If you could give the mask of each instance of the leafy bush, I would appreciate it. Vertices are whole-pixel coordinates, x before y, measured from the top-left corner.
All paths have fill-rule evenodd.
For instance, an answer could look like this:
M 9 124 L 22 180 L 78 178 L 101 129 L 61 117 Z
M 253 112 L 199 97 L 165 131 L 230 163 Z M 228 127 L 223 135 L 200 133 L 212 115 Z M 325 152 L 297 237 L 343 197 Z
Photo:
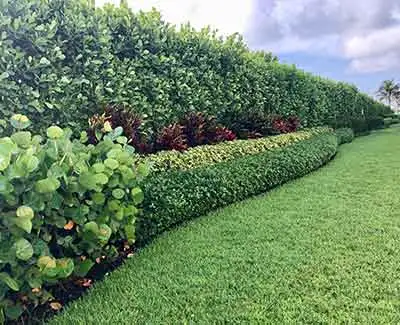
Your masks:
M 283 147 L 204 167 L 183 171 L 169 171 L 152 175 L 143 183 L 143 189 L 145 196 L 143 215 L 138 218 L 137 238 L 142 245 L 153 237 L 177 224 L 205 214 L 215 209 L 263 192 L 290 180 L 304 175 L 316 169 L 328 161 L 335 155 L 338 145 L 336 135 L 330 130 L 314 134 L 311 138 Z
M 310 130 L 258 139 L 244 140 L 238 140 L 231 142 L 225 142 L 214 145 L 207 145 L 190 148 L 186 152 L 168 151 L 164 151 L 138 158 L 138 161 L 144 162 L 150 166 L 152 173 L 156 173 L 169 170 L 186 170 L 210 165 L 221 162 L 235 159 L 250 155 L 252 155 L 277 148 L 286 146 L 312 137 L 313 135 L 326 132 L 325 128 L 316 128 Z
M 364 118 L 356 118 L 351 120 L 351 127 L 354 131 L 355 135 L 364 135 L 369 133 L 369 129 L 367 120 Z
M 0 137 L 0 314 L 9 318 L 17 318 L 28 303 L 39 304 L 51 299 L 51 292 L 47 292 L 47 287 L 74 274 L 82 276 L 90 270 L 96 259 L 105 256 L 112 258 L 116 253 L 116 247 L 121 240 L 135 242 L 135 222 L 143 196 L 137 182 L 147 173 L 146 165 L 140 164 L 134 171 L 132 149 L 127 143 L 127 138 L 119 136 L 122 130 L 109 131 L 96 145 L 85 145 L 76 140 L 71 141 L 72 131 L 54 126 L 48 127 L 46 139 L 23 130 L 31 123 L 25 116 L 17 115 L 10 121 L 17 130 L 8 137 Z M 86 133 L 82 133 L 82 142 L 87 141 Z
M 337 136 L 339 145 L 342 144 L 347 143 L 351 143 L 355 137 L 354 132 L 351 128 L 343 128 L 335 130 L 336 136 Z
M 157 150 L 169 150 L 184 151 L 188 149 L 187 139 L 184 133 L 184 128 L 180 125 L 176 123 L 162 129 L 157 139 L 156 146 Z
M 390 113 L 390 108 L 375 101 L 349 84 L 335 82 L 308 74 L 292 66 L 281 64 L 269 53 L 250 52 L 240 36 L 233 36 L 222 39 L 213 31 L 205 29 L 198 32 L 188 25 L 178 30 L 165 23 L 157 12 L 133 13 L 127 6 L 95 8 L 91 1 L 19 0 L 0 2 L 0 47 L 3 63 L 0 67 L 0 120 L 5 119 L 18 112 L 27 115 L 33 122 L 32 126 L 44 132 L 48 125 L 57 124 L 78 131 L 86 128 L 86 120 L 95 114 L 102 114 L 100 109 L 104 103 L 122 104 L 132 108 L 144 119 L 142 127 L 146 134 L 153 135 L 155 131 L 174 123 L 194 108 L 211 116 L 216 116 L 218 122 L 230 121 L 236 112 L 245 117 L 255 111 L 268 115 L 298 116 L 305 127 L 319 126 L 328 124 L 333 127 L 350 127 L 346 123 L 354 118 Z M 236 132 L 232 124 L 224 123 L 226 127 Z
M 368 128 L 369 130 L 380 129 L 384 128 L 385 124 L 384 123 L 384 118 L 382 117 L 370 117 L 367 121 Z

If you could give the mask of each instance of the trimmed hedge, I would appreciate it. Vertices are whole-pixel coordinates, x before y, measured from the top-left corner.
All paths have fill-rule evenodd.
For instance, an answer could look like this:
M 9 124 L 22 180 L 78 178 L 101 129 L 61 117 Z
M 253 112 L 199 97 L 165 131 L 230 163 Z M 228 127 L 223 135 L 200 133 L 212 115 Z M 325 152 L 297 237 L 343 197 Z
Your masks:
M 339 144 L 349 143 L 353 141 L 355 136 L 354 131 L 350 128 L 343 128 L 335 130 L 336 135 L 338 139 L 338 144 L 341 145 Z
M 171 170 L 187 170 L 206 166 L 259 153 L 288 145 L 311 138 L 315 134 L 326 132 L 326 128 L 315 128 L 309 130 L 257 139 L 245 140 L 239 140 L 221 143 L 214 145 L 205 145 L 192 148 L 184 152 L 174 151 L 163 151 L 156 154 L 148 155 L 138 159 L 138 161 L 142 161 L 148 163 L 153 173 L 161 172 Z
M 137 220 L 137 239 L 140 244 L 144 244 L 158 234 L 180 223 L 206 214 L 215 209 L 261 193 L 295 178 L 303 176 L 328 162 L 336 153 L 338 144 L 336 135 L 329 129 L 324 132 L 316 134 L 309 139 L 284 147 L 205 167 L 184 171 L 169 171 L 150 176 L 142 185 L 145 198 L 143 214 Z
M 75 131 L 86 130 L 88 117 L 101 112 L 102 104 L 124 104 L 145 118 L 143 126 L 150 134 L 176 121 L 190 110 L 217 116 L 218 120 L 230 129 L 237 115 L 244 116 L 256 112 L 299 117 L 305 127 L 329 125 L 335 128 L 349 127 L 352 119 L 366 120 L 390 112 L 390 108 L 363 94 L 353 85 L 327 80 L 302 71 L 291 65 L 280 64 L 270 53 L 250 51 L 240 37 L 236 35 L 223 39 L 207 28 L 197 32 L 190 25 L 178 30 L 163 21 L 159 13 L 155 11 L 135 14 L 125 6 L 95 8 L 92 1 L 68 0 L 20 0 L 0 2 L 1 61 L 0 66 L 0 119 L 7 119 L 14 113 L 26 114 L 33 122 L 34 127 L 43 131 L 51 124 L 70 127 Z

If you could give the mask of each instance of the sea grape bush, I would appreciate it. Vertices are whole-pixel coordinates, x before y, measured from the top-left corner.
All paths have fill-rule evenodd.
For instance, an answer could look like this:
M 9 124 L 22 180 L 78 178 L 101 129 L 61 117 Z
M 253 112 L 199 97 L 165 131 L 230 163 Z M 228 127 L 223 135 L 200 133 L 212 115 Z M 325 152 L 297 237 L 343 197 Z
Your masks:
M 231 116 L 238 112 L 246 117 L 254 111 L 285 116 L 297 115 L 305 127 L 328 125 L 336 128 L 350 126 L 345 124 L 353 119 L 375 117 L 390 112 L 390 108 L 377 102 L 349 84 L 335 82 L 306 73 L 293 66 L 281 64 L 269 53 L 250 52 L 240 36 L 233 36 L 222 39 L 214 32 L 205 28 L 198 32 L 188 25 L 178 30 L 163 21 L 158 12 L 134 13 L 126 6 L 96 8 L 91 1 L 67 0 L 20 0 L 0 2 L 0 52 L 3 59 L 0 65 L 0 120 L 8 119 L 13 113 L 23 113 L 31 119 L 35 128 L 44 132 L 48 125 L 55 124 L 71 128 L 75 131 L 85 130 L 87 119 L 95 114 L 102 114 L 100 109 L 105 102 L 126 105 L 142 116 L 147 116 L 141 125 L 147 135 L 176 122 L 185 114 L 195 109 L 211 116 L 216 116 L 219 123 L 232 120 Z M 232 124 L 222 124 L 236 133 Z
M 18 317 L 27 304 L 39 305 L 53 298 L 47 287 L 73 275 L 84 276 L 100 257 L 112 258 L 117 252 L 117 246 L 122 241 L 133 243 L 135 239 L 135 222 L 143 194 L 137 182 L 149 173 L 145 164 L 138 164 L 133 168 L 133 148 L 128 145 L 126 137 L 121 136 L 122 130 L 112 130 L 105 126 L 105 136 L 98 135 L 98 144 L 86 146 L 87 134 L 83 132 L 80 140 L 71 140 L 72 131 L 54 126 L 49 127 L 44 138 L 25 130 L 31 122 L 23 115 L 17 115 L 12 118 L 11 122 L 15 130 L 9 137 L 0 138 L 0 304 L 0 316 L 13 319 Z

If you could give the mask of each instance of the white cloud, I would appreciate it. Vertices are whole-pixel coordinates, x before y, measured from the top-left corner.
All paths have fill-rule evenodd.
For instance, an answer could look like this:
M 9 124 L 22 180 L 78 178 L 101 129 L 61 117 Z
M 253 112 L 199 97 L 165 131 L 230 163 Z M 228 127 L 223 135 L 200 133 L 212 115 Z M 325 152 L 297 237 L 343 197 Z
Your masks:
M 164 19 L 173 24 L 179 25 L 189 21 L 191 25 L 198 29 L 209 25 L 214 29 L 218 29 L 221 34 L 228 35 L 238 32 L 243 34 L 252 11 L 253 0 L 128 0 L 129 6 L 134 10 L 138 10 L 149 11 L 154 7 L 161 12 Z M 120 0 L 97 0 L 97 5 L 101 5 L 106 2 L 118 4 Z
M 251 46 L 257 48 L 269 49 L 277 53 L 286 53 L 301 52 L 327 54 L 345 58 L 349 60 L 351 69 L 358 72 L 369 72 L 384 71 L 394 68 L 400 70 L 400 17 L 400 7 L 399 0 L 363 0 L 362 2 L 346 0 L 255 0 L 256 6 L 251 18 L 251 24 L 245 35 Z

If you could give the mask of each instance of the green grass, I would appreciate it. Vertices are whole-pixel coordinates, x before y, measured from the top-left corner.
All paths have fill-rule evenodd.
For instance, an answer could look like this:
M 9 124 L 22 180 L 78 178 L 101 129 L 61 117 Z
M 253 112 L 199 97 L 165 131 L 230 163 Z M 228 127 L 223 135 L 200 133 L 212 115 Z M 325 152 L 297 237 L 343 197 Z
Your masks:
M 72 303 L 62 315 L 52 320 L 51 324 L 220 324 L 225 323 L 256 324 L 293 324 L 298 323 L 317 324 L 383 324 L 400 323 L 400 127 L 375 133 L 370 136 L 358 138 L 351 144 L 342 146 L 338 155 L 328 166 L 303 178 L 285 185 L 264 195 L 234 205 L 197 220 L 186 226 L 164 235 L 99 284 L 83 299 Z

